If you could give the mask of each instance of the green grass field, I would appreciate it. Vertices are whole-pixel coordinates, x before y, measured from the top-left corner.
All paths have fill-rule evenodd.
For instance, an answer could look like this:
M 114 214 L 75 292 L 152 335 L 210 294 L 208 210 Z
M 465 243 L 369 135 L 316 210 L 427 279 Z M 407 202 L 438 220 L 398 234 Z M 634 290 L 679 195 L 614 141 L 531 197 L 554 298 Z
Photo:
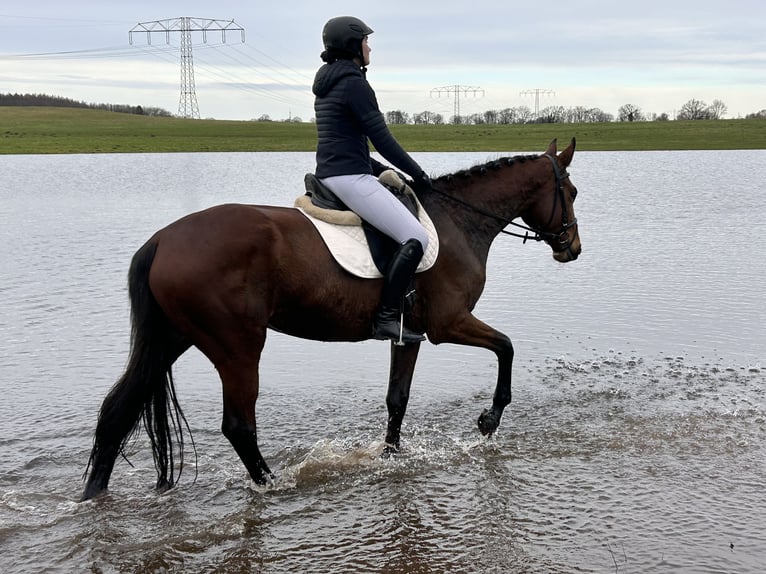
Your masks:
M 198 120 L 142 116 L 85 109 L 45 107 L 0 107 L 0 154 L 11 154 L 149 152 L 221 152 L 314 151 L 316 138 L 314 123 L 304 123 Z M 554 137 L 563 145 L 576 136 L 578 150 L 683 150 L 718 149 L 766 149 L 766 121 L 761 119 L 617 123 L 505 125 L 501 126 L 407 125 L 391 126 L 392 132 L 408 151 L 439 151 L 542 152 Z

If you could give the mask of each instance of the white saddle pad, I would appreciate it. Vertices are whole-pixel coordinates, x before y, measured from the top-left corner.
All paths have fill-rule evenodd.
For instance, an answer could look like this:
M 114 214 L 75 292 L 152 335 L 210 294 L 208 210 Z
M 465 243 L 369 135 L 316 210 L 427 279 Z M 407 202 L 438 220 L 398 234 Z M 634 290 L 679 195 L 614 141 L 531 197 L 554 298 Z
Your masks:
M 361 225 L 338 225 L 329 223 L 311 216 L 302 209 L 296 208 L 316 227 L 335 260 L 347 271 L 360 278 L 378 278 L 382 277 L 372 258 L 366 237 Z M 419 220 L 428 233 L 429 240 L 427 248 L 416 272 L 422 272 L 432 267 L 437 258 L 439 249 L 437 232 L 432 221 L 418 201 Z

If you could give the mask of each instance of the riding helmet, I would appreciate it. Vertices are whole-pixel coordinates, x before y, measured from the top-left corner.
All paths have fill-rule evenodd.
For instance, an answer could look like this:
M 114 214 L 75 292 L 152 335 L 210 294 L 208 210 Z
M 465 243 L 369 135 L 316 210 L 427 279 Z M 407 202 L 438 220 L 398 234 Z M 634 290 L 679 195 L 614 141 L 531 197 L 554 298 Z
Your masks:
M 323 28 L 322 37 L 325 49 L 329 52 L 337 52 L 349 54 L 354 57 L 358 57 L 363 58 L 361 43 L 364 38 L 374 31 L 361 20 L 357 18 L 349 16 L 342 16 L 329 19 Z

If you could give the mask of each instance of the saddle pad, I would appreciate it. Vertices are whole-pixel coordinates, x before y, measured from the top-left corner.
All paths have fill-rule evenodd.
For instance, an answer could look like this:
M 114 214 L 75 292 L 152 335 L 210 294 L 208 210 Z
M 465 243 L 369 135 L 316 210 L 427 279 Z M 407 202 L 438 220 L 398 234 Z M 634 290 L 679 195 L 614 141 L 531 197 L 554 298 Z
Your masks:
M 308 214 L 302 209 L 296 208 L 313 224 L 320 234 L 335 260 L 348 272 L 358 277 L 365 278 L 379 278 L 383 276 L 376 266 L 371 255 L 368 243 L 361 225 L 336 225 L 318 219 Z M 415 273 L 424 271 L 432 267 L 438 256 L 438 237 L 433 222 L 418 201 L 419 220 L 426 230 L 429 238 L 428 247 Z

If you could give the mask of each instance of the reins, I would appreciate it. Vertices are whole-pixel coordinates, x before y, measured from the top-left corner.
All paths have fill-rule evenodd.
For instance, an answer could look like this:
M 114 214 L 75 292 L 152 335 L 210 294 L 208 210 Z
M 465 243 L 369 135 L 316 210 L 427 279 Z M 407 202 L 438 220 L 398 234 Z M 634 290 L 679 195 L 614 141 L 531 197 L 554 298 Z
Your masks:
M 567 171 L 561 172 L 555 157 L 548 154 L 542 154 L 552 162 L 556 183 L 556 193 L 549 222 L 553 219 L 557 202 L 560 198 L 562 205 L 562 229 L 557 233 L 543 231 L 499 216 L 476 206 L 460 198 L 446 193 L 435 188 L 431 188 L 434 192 L 479 214 L 503 223 L 505 227 L 510 225 L 524 230 L 524 234 L 501 229 L 499 233 L 523 239 L 523 245 L 529 240 L 540 241 L 557 241 L 566 248 L 566 232 L 577 223 L 576 217 L 572 222 L 569 222 L 562 185 L 563 181 L 570 176 Z

